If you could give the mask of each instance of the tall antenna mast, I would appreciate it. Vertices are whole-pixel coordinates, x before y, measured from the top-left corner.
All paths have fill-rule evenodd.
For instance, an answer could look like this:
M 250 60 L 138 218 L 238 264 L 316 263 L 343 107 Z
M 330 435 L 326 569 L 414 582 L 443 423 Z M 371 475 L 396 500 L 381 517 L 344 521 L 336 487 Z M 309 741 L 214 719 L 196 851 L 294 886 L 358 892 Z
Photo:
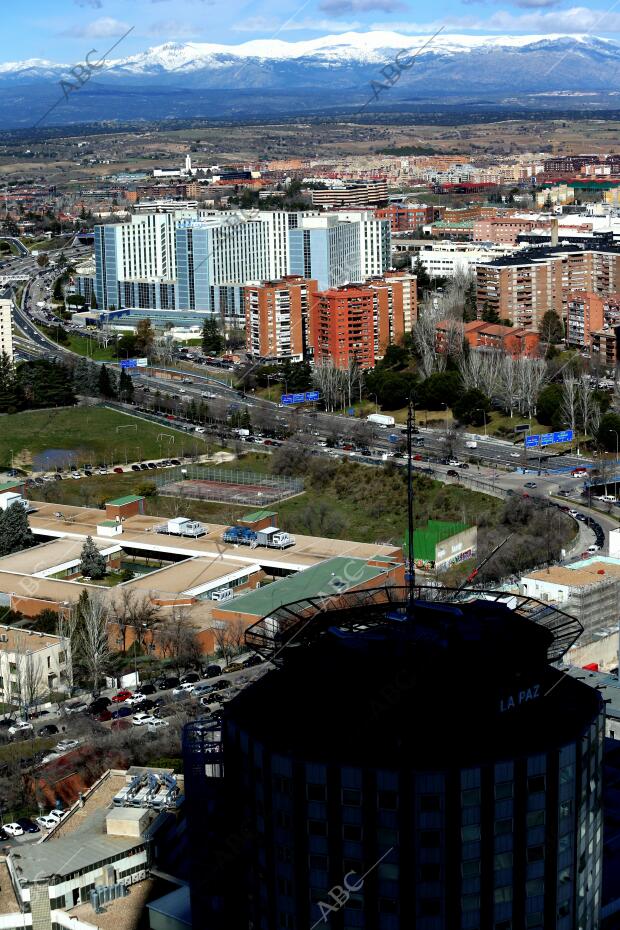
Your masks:
M 415 422 L 415 408 L 412 394 L 410 394 L 408 404 L 407 431 L 408 481 L 408 504 L 407 508 L 408 524 L 407 578 L 408 602 L 410 606 L 415 598 L 415 565 L 414 542 L 414 500 L 413 477 L 413 433 Z

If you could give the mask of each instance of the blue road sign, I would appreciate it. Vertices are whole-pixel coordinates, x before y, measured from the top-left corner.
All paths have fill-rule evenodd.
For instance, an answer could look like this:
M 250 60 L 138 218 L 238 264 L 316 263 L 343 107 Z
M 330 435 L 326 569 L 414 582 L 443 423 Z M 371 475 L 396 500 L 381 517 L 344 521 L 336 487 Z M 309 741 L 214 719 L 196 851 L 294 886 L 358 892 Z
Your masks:
M 293 395 L 289 394 L 285 394 L 281 396 L 281 403 L 285 405 L 289 405 L 293 403 Z
M 138 368 L 138 359 L 124 359 L 126 360 L 121 360 L 120 364 L 121 368 Z
M 543 434 L 529 435 L 525 437 L 525 448 L 531 448 L 544 447 L 553 444 L 571 442 L 574 434 L 572 430 L 566 430 Z
M 319 391 L 311 391 L 306 393 L 305 398 L 307 402 L 315 402 L 319 400 L 320 396 Z
M 305 401 L 306 397 L 305 392 L 301 392 L 303 393 L 296 393 L 292 395 L 292 403 L 302 403 Z

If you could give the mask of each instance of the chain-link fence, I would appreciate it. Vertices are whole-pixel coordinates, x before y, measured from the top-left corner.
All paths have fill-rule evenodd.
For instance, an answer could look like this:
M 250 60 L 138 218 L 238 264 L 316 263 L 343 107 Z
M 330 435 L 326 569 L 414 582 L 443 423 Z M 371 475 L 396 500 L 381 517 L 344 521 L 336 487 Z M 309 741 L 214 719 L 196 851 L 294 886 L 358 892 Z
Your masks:
M 156 478 L 158 493 L 165 496 L 178 496 L 189 499 L 254 505 L 258 506 L 286 499 L 302 492 L 304 488 L 303 481 L 296 478 L 280 477 L 237 469 L 212 468 L 204 466 L 187 464 L 189 465 L 168 470 Z

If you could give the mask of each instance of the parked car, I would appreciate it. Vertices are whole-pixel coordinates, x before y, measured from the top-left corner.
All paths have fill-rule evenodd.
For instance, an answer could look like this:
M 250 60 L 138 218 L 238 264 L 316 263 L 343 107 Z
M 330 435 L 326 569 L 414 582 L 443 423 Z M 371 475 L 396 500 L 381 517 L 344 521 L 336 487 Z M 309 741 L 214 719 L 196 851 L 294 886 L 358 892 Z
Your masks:
M 200 676 L 194 672 L 190 672 L 181 678 L 181 684 L 194 683 L 200 681 Z
M 135 464 L 131 465 L 131 470 L 135 472 L 139 472 L 141 470 L 141 466 L 138 464 Z
M 154 694 L 157 690 L 154 684 L 150 683 L 145 683 L 140 685 L 140 692 L 144 695 Z
M 23 738 L 32 734 L 33 732 L 33 728 L 32 724 L 24 721 L 16 721 L 13 725 L 9 727 L 8 732 L 9 736 L 13 738 Z
M 56 821 L 56 823 L 59 823 L 67 812 L 62 808 L 55 808 L 50 810 L 47 816 L 48 816 Z
M 66 704 L 64 708 L 66 713 L 69 715 L 75 715 L 88 712 L 88 706 L 84 701 L 80 701 L 72 704 Z
M 185 695 L 192 693 L 194 689 L 194 684 L 190 682 L 184 684 L 180 684 L 172 690 L 174 696 Z
M 225 672 L 230 673 L 237 672 L 243 670 L 243 665 L 240 661 L 236 661 L 231 663 L 225 667 Z
M 525 489 L 526 488 L 531 489 L 538 487 L 536 483 L 532 481 L 529 481 L 524 484 Z
M 241 663 L 244 668 L 248 668 L 256 666 L 262 664 L 264 660 L 263 657 L 258 654 L 253 654 Z
M 55 735 L 59 733 L 59 730 L 57 726 L 53 724 L 46 724 L 37 731 L 37 735 L 42 737 Z
M 216 664 L 212 664 L 208 665 L 204 671 L 205 676 L 208 678 L 212 678 L 220 676 L 222 673 L 222 668 Z
M 460 463 L 458 467 L 463 470 L 465 470 L 469 469 L 469 465 L 466 463 Z
M 111 703 L 111 699 L 105 696 L 100 696 L 91 702 L 88 708 L 90 713 L 97 713 L 109 706 Z
M 111 699 L 113 703 L 121 703 L 132 697 L 133 695 L 131 691 L 127 689 L 121 689 Z
M 213 691 L 217 692 L 218 691 L 224 690 L 232 686 L 232 682 L 226 679 L 222 679 L 214 684 L 212 687 Z
M 96 717 L 99 722 L 106 722 L 112 720 L 112 712 L 107 709 L 103 709 Z
M 116 474 L 122 474 L 124 473 L 124 469 L 123 468 L 119 466 L 120 467 L 114 467 L 113 472 Z
M 154 733 L 158 732 L 158 730 L 169 727 L 169 721 L 156 718 L 151 718 L 147 724 L 147 731 L 150 733 Z
M 120 718 L 131 716 L 132 712 L 131 708 L 125 705 L 118 708 L 111 712 L 112 719 L 116 720 Z
M 36 818 L 36 823 L 42 828 L 46 830 L 50 830 L 57 826 L 57 821 L 47 815 L 43 815 Z
M 156 719 L 151 715 L 145 712 L 141 712 L 134 715 L 132 721 L 132 726 L 143 726 L 151 722 Z
M 25 817 L 21 817 L 16 820 L 16 823 L 21 826 L 24 832 L 32 834 L 40 832 L 40 828 L 34 821 L 29 818 Z
M 76 739 L 65 739 L 67 740 L 62 740 L 56 745 L 55 750 L 56 752 L 63 753 L 68 752 L 76 748 L 80 745 L 80 741 Z
M 7 834 L 11 837 L 15 837 L 22 836 L 25 832 L 18 822 L 12 822 L 10 823 L 4 824 L 4 829 Z
M 157 680 L 156 684 L 160 690 L 167 690 L 178 687 L 180 683 L 179 678 L 175 676 L 171 676 L 165 677 L 165 676 Z
M 145 697 L 137 703 L 139 704 L 132 705 L 137 709 L 141 711 L 145 711 L 152 710 L 156 706 L 155 701 L 151 700 Z

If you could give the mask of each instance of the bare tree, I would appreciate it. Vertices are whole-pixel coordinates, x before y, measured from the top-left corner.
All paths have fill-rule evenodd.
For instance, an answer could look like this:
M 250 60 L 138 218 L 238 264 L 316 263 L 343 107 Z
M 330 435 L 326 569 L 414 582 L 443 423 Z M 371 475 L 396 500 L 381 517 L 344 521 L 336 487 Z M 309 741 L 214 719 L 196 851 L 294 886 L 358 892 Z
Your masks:
M 109 617 L 109 609 L 101 594 L 89 594 L 88 598 L 82 600 L 80 607 L 81 622 L 80 637 L 81 652 L 85 667 L 92 682 L 93 692 L 98 691 L 100 681 L 108 664 L 110 653 L 107 624 Z
M 77 633 L 79 613 L 74 604 L 70 610 L 64 610 L 59 614 L 57 626 L 57 635 L 61 639 L 66 658 L 64 671 L 61 676 L 61 684 L 66 684 L 70 693 L 74 683 L 73 657 L 77 652 Z
M 562 417 L 564 421 L 570 429 L 576 432 L 579 412 L 579 384 L 578 380 L 570 370 L 563 373 L 563 396 L 561 410 Z
M 158 622 L 160 607 L 153 602 L 150 594 L 145 592 L 139 592 L 129 587 L 122 587 L 113 602 L 111 608 L 111 619 L 118 625 L 122 642 L 122 650 L 126 650 L 126 629 L 131 629 L 133 633 L 133 642 L 141 649 L 147 638 L 152 637 L 152 633 Z
M 579 381 L 579 389 L 578 396 L 580 419 L 584 433 L 592 435 L 598 431 L 601 417 L 600 408 L 595 396 L 595 388 L 593 383 L 587 375 L 583 374 Z
M 240 651 L 245 643 L 245 627 L 241 621 L 226 622 L 222 621 L 217 621 L 212 628 L 215 644 L 220 655 L 225 659 L 226 665 L 230 664 L 231 657 Z
M 194 666 L 198 664 L 202 654 L 195 631 L 192 626 L 186 608 L 182 607 L 173 607 L 170 617 L 158 628 L 157 637 L 160 647 L 163 656 L 172 660 L 178 672 L 185 666 Z

